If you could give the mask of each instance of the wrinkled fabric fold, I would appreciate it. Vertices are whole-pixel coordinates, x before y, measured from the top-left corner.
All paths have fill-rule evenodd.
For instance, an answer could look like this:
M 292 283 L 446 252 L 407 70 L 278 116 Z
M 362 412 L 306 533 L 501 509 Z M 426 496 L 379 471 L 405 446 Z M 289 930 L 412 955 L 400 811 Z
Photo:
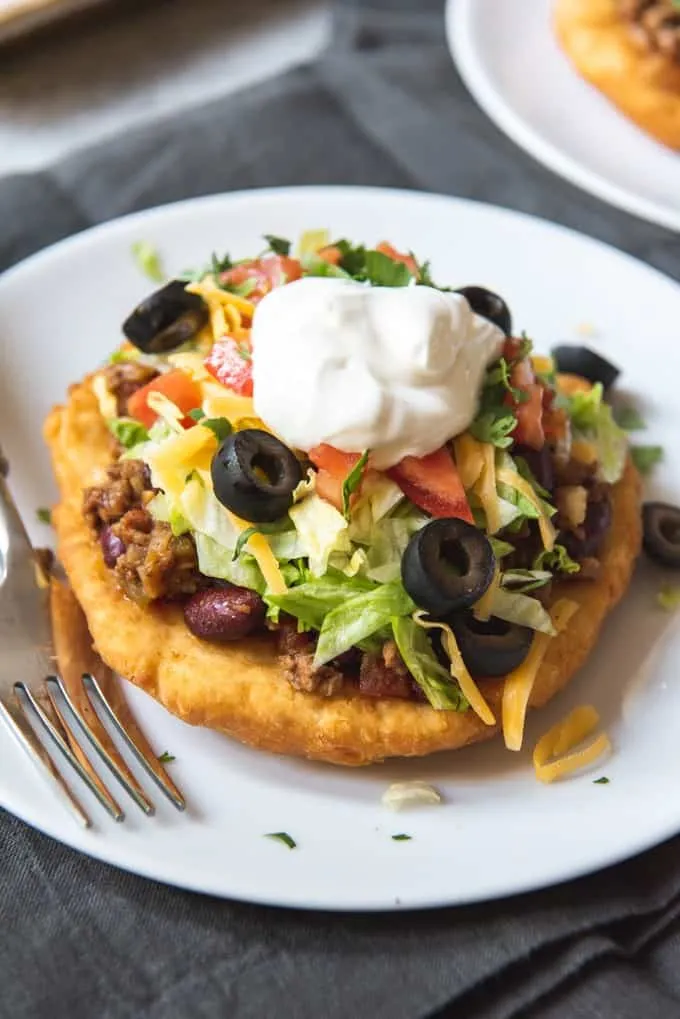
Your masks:
M 680 1014 L 680 843 L 673 841 L 614 869 L 547 891 L 478 906 L 387 916 L 294 912 L 219 901 L 161 886 L 83 857 L 4 814 L 0 816 L 0 914 L 4 933 L 0 940 L 0 1019 L 67 1015 L 72 1019 L 170 1019 L 176 1017 L 253 1019 L 276 1014 L 302 1019 L 344 1019 L 348 1016 L 396 1019 L 473 1015 L 488 1019 L 528 1016 L 613 1019 Z M 42 172 L 0 180 L 0 269 L 86 227 L 138 209 L 216 191 L 289 184 L 368 184 L 438 191 L 496 203 L 548 218 L 609 242 L 680 278 L 677 236 L 609 208 L 543 169 L 498 132 L 469 97 L 447 53 L 440 0 L 349 0 L 335 5 L 333 42 L 323 58 L 242 92 L 135 130 L 73 155 Z

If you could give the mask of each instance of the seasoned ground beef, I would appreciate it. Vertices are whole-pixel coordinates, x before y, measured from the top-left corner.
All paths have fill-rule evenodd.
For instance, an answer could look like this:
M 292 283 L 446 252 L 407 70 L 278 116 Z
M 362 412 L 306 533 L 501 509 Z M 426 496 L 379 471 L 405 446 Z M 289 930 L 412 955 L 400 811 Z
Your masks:
M 374 698 L 391 697 L 410 699 L 414 698 L 416 686 L 393 641 L 386 641 L 380 654 L 365 653 L 361 663 L 359 678 L 359 690 L 362 695 Z
M 106 470 L 106 479 L 100 484 L 86 489 L 84 493 L 83 514 L 90 527 L 97 532 L 102 526 L 116 522 L 131 508 L 142 505 L 146 493 L 152 492 L 149 470 L 141 460 L 123 460 L 110 465 Z
M 175 538 L 168 524 L 154 520 L 146 509 L 138 506 L 131 509 L 112 527 L 113 533 L 121 539 L 125 546 L 125 553 L 117 559 L 114 571 L 117 580 L 124 592 L 133 600 L 143 602 L 164 598 L 172 599 L 194 594 L 205 581 L 199 572 L 195 547 L 192 537 L 185 535 Z
M 623 18 L 630 23 L 631 32 L 638 43 L 646 49 L 666 55 L 674 62 L 680 63 L 680 11 L 673 0 L 618 0 L 619 9 Z
M 128 399 L 136 391 L 158 376 L 159 372 L 152 367 L 137 361 L 122 361 L 107 365 L 103 372 L 108 390 L 116 397 L 118 414 L 124 417 L 128 412 Z
M 117 580 L 124 592 L 135 601 L 147 601 L 162 598 L 174 598 L 191 595 L 203 584 L 204 579 L 199 572 L 194 541 L 188 534 L 175 538 L 169 525 L 153 519 L 146 506 L 153 493 L 148 468 L 141 460 L 127 460 L 110 465 L 106 471 L 106 480 L 84 492 L 83 514 L 90 527 L 98 534 L 106 527 L 124 544 L 125 552 L 116 558 L 113 568 Z
M 330 696 L 340 692 L 345 682 L 345 678 L 340 668 L 332 664 L 327 664 L 315 670 L 313 663 L 316 640 L 315 635 L 309 632 L 298 633 L 296 621 L 282 618 L 277 634 L 279 651 L 279 664 L 285 677 L 296 690 L 307 693 L 313 693 L 323 696 Z

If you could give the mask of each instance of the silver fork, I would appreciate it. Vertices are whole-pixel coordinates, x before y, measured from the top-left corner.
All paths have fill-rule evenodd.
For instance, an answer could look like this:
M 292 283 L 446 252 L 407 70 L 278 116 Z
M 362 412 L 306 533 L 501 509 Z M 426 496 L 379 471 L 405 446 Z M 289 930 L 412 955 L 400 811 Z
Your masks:
M 86 828 L 92 824 L 89 817 L 47 749 L 71 767 L 115 821 L 123 821 L 124 811 L 90 762 L 65 711 L 64 704 L 76 720 L 78 728 L 133 801 L 147 815 L 154 814 L 154 806 L 114 744 L 95 707 L 109 721 L 165 796 L 181 811 L 185 807 L 184 797 L 165 771 L 131 713 L 118 680 L 93 651 L 85 617 L 70 588 L 46 572 L 29 539 L 6 482 L 8 466 L 0 448 L 0 718 L 75 819 Z M 42 732 L 45 747 L 35 733 Z

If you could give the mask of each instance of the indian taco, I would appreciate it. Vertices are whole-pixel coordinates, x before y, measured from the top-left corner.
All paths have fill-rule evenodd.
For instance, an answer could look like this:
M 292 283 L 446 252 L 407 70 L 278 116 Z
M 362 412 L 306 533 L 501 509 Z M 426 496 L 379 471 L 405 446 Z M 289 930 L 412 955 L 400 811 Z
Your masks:
M 676 0 L 556 0 L 555 27 L 560 44 L 578 72 L 639 126 L 659 141 L 675 149 L 680 149 L 680 3 Z
M 618 372 L 589 349 L 562 348 L 555 359 L 534 354 L 530 339 L 515 331 L 504 299 L 478 285 L 454 289 L 434 284 L 428 265 L 383 243 L 372 250 L 316 232 L 304 236 L 294 258 L 288 241 L 268 236 L 268 250 L 251 260 L 216 259 L 202 272 L 166 283 L 135 308 L 123 325 L 125 340 L 106 365 L 72 387 L 65 405 L 53 408 L 44 427 L 62 497 L 53 514 L 60 555 L 102 658 L 185 721 L 213 728 L 262 749 L 349 765 L 455 748 L 502 733 L 509 749 L 522 746 L 526 711 L 550 700 L 584 663 L 608 612 L 626 590 L 640 545 L 639 479 L 604 394 Z

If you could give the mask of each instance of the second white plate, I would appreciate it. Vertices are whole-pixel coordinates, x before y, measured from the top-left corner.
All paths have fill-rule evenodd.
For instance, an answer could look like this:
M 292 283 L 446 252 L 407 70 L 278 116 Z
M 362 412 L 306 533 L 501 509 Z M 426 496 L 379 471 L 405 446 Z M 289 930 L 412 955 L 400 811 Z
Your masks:
M 648 137 L 576 73 L 556 41 L 551 22 L 552 0 L 447 0 L 447 34 L 452 55 L 469 90 L 489 117 L 515 142 L 556 173 L 607 202 L 650 221 L 680 231 L 680 156 Z

